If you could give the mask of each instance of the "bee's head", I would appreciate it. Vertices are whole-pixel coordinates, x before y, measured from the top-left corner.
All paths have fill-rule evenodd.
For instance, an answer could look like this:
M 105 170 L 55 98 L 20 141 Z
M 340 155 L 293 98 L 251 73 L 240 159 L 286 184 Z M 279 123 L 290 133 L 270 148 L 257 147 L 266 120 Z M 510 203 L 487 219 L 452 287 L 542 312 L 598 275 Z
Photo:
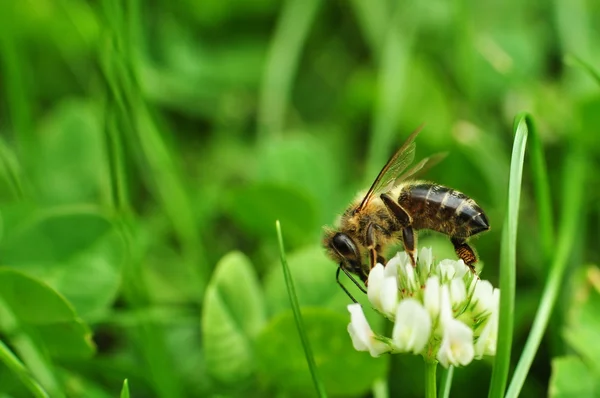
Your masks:
M 360 251 L 357 245 L 350 235 L 337 231 L 326 229 L 323 244 L 329 256 L 335 261 L 342 264 L 350 271 L 355 272 L 361 268 L 361 260 Z

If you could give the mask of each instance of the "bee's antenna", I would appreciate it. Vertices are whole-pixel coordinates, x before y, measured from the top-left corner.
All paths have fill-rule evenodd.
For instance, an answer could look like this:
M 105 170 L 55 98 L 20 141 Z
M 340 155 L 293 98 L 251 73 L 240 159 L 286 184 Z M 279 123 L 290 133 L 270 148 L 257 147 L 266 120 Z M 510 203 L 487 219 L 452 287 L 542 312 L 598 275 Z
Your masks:
M 362 292 L 366 294 L 367 292 L 352 275 L 340 264 L 336 272 L 336 281 L 348 296 L 354 303 L 357 303 L 357 301 L 347 289 L 341 282 L 339 279 L 340 271 L 341 269 L 346 275 Z
M 339 285 L 353 302 L 356 303 L 358 302 L 341 282 L 339 279 L 340 271 L 342 268 L 341 263 L 336 272 L 336 280 Z
M 367 294 L 367 292 L 364 287 L 363 288 L 360 284 L 348 270 L 340 265 L 340 267 L 342 270 L 351 281 L 364 293 Z

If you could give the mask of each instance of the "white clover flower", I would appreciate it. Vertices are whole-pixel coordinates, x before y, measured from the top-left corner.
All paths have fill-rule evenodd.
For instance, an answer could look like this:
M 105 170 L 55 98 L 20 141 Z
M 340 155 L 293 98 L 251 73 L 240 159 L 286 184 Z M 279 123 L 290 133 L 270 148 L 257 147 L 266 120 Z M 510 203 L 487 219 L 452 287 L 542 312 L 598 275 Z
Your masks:
M 372 356 L 376 357 L 391 350 L 391 347 L 387 344 L 378 340 L 376 336 L 371 329 L 362 310 L 361 304 L 350 304 L 348 308 L 351 315 L 351 322 L 348 326 L 348 331 L 351 337 L 355 349 L 359 351 L 369 351 Z
M 444 325 L 444 332 L 441 344 L 437 356 L 438 361 L 445 367 L 452 365 L 456 366 L 469 364 L 474 358 L 473 330 L 459 320 L 451 318 Z
M 420 353 L 425 349 L 431 333 L 432 323 L 431 318 L 426 310 L 420 302 L 412 298 L 404 299 L 397 307 L 396 319 L 402 319 L 402 322 L 396 322 L 393 329 L 392 336 L 393 345 L 396 352 L 412 352 L 416 354 Z
M 487 320 L 482 326 L 482 330 L 477 339 L 475 346 L 475 357 L 479 359 L 486 355 L 492 356 L 496 354 L 496 350 L 498 326 L 498 310 L 492 312 L 491 316 L 489 316 Z M 499 305 L 499 299 L 500 293 L 499 289 L 494 289 L 492 296 L 492 305 L 497 309 Z
M 412 353 L 423 356 L 427 361 L 438 361 L 444 366 L 463 366 L 486 355 L 495 355 L 496 349 L 498 322 L 499 290 L 472 273 L 463 261 L 446 259 L 435 264 L 431 248 L 422 248 L 417 259 L 417 266 L 413 266 L 407 254 L 403 252 L 396 254 L 386 265 L 378 264 L 370 271 L 367 283 L 367 296 L 373 308 L 395 323 L 390 337 L 375 334 L 368 324 L 359 304 L 348 305 L 352 321 L 348 327 L 355 349 L 362 351 L 369 351 L 373 357 L 387 352 L 398 353 Z
M 429 277 L 426 282 L 424 292 L 424 303 L 425 307 L 429 312 L 432 319 L 437 319 L 439 315 L 440 311 L 440 282 L 439 277 L 434 275 Z

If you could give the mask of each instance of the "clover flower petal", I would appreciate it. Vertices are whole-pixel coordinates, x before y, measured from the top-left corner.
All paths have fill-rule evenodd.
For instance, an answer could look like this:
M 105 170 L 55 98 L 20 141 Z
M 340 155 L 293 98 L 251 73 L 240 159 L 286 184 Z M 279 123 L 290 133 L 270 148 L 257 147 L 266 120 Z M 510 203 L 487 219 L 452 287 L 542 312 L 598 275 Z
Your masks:
M 437 356 L 438 361 L 445 367 L 463 365 L 463 366 L 468 364 L 474 359 L 473 333 L 472 329 L 459 320 L 453 319 L 447 319 L 444 325 L 444 332 L 441 344 Z
M 431 332 L 432 322 L 428 312 L 418 300 L 409 298 L 402 301 L 397 308 L 396 319 L 403 320 L 400 322 L 396 322 L 393 329 L 392 335 L 393 345 L 396 352 L 412 352 L 417 354 L 423 351 L 428 343 Z
M 399 301 L 399 293 L 397 281 L 396 277 L 385 277 L 383 281 L 380 294 L 381 312 L 386 315 L 391 319 L 395 319 L 396 311 Z
M 348 327 L 348 331 L 351 337 L 355 349 L 359 351 L 369 351 L 372 357 L 376 357 L 391 350 L 390 346 L 383 342 L 378 340 L 370 327 L 360 304 L 354 303 L 347 306 L 351 316 L 351 321 Z
M 384 274 L 385 270 L 383 265 L 378 263 L 371 270 L 368 276 L 367 290 L 367 294 L 368 298 L 371 303 L 376 309 L 381 311 L 382 308 L 381 303 L 381 289 L 383 284 Z
M 449 285 L 450 301 L 453 309 L 455 310 L 464 304 L 467 298 L 467 293 L 465 285 L 463 280 L 454 278 L 450 281 Z
M 440 311 L 440 298 L 441 292 L 440 281 L 438 276 L 430 276 L 426 282 L 423 299 L 425 308 L 427 309 L 431 317 L 435 320 L 438 316 Z
M 493 307 L 493 295 L 494 289 L 491 283 L 485 280 L 481 280 L 476 283 L 475 287 L 471 301 L 472 310 L 475 315 L 480 315 L 490 311 Z
M 492 356 L 496 354 L 497 337 L 498 327 L 498 310 L 494 310 L 485 323 L 475 345 L 475 355 L 478 359 L 485 355 L 489 355 Z M 494 289 L 492 296 L 493 305 L 498 309 L 499 303 L 499 289 Z

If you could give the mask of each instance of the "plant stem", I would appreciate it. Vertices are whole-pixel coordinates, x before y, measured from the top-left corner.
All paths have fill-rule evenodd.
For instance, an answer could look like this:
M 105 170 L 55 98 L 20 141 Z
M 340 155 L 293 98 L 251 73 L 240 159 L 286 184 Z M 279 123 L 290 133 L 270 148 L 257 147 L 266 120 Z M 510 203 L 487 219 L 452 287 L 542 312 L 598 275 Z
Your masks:
M 449 366 L 449 368 L 444 370 L 442 374 L 441 379 L 439 393 L 440 398 L 447 398 L 449 397 L 451 388 L 454 368 L 453 366 Z
M 437 362 L 433 361 L 434 362 L 426 362 L 426 374 L 425 381 L 426 379 L 426 384 L 425 388 L 426 398 L 436 398 L 437 390 L 436 380 L 436 376 Z

